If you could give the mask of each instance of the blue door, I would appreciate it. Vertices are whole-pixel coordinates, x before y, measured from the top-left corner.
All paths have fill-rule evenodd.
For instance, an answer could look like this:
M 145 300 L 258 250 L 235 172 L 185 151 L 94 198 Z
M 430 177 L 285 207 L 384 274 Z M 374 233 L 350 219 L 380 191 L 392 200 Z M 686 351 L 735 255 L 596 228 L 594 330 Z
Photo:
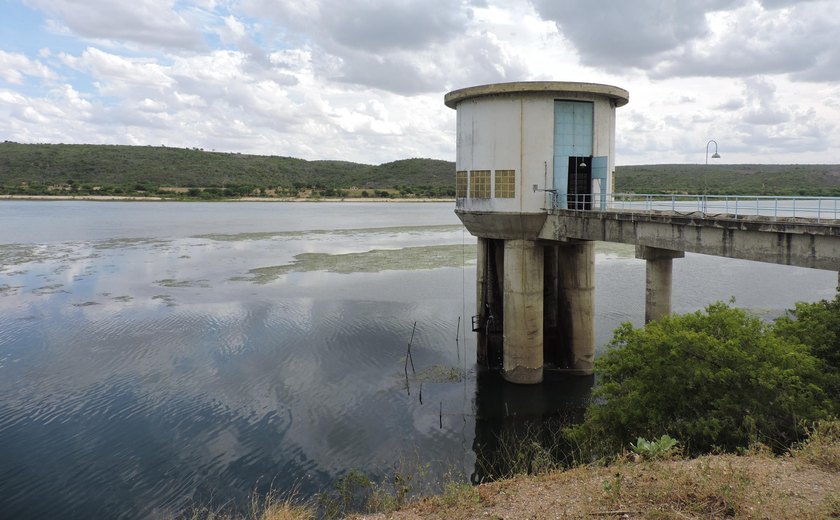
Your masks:
M 567 202 L 569 178 L 569 157 L 587 157 L 592 156 L 593 144 L 593 102 L 555 100 L 554 105 L 554 141 L 553 174 L 553 186 L 556 191 L 555 196 L 555 207 L 567 209 Z

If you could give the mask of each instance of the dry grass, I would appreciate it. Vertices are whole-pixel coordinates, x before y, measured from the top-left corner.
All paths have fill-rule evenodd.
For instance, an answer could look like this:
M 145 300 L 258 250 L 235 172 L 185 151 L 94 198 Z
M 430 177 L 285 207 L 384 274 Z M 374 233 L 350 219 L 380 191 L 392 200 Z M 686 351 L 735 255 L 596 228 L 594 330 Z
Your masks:
M 285 496 L 272 492 L 265 496 L 253 495 L 249 507 L 248 514 L 237 514 L 204 508 L 194 510 L 185 518 L 189 520 L 311 520 L 315 518 L 315 509 L 309 505 L 298 503 L 293 496 Z
M 730 518 L 759 519 L 815 519 L 840 518 L 840 425 L 836 422 L 819 425 L 813 432 L 810 441 L 787 456 L 776 457 L 758 447 L 740 455 L 716 455 L 687 460 L 662 460 L 642 462 L 623 460 L 606 467 L 590 466 L 533 477 L 520 476 L 504 481 L 482 485 L 470 491 L 465 489 L 415 502 L 397 512 L 359 517 L 370 519 L 438 519 L 454 520 L 480 518 L 496 519 L 555 518 L 657 519 L 707 519 Z
M 840 421 L 822 421 L 815 426 L 809 433 L 809 438 L 807 442 L 795 452 L 796 456 L 822 468 L 835 473 L 840 473 Z

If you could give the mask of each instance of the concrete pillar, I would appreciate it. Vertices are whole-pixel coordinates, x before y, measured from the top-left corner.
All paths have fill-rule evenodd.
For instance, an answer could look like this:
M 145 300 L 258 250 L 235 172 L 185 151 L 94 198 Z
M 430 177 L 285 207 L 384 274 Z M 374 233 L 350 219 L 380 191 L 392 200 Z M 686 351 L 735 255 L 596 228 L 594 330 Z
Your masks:
M 476 286 L 476 314 L 479 318 L 480 325 L 486 317 L 487 289 L 488 239 L 477 237 L 477 244 Z M 476 359 L 478 364 L 482 366 L 487 366 L 487 339 L 484 327 L 479 327 L 476 333 Z
M 541 383 L 543 376 L 543 327 L 544 255 L 541 247 L 533 241 L 523 240 L 506 240 L 504 246 L 503 345 L 503 372 L 505 379 L 513 383 L 528 384 Z
M 544 245 L 544 295 L 543 299 L 544 315 L 544 365 L 563 366 L 563 359 L 561 345 L 558 333 L 559 329 L 558 318 L 559 311 L 558 288 L 557 245 Z
M 593 242 L 586 241 L 558 246 L 558 295 L 561 303 L 559 311 L 560 333 L 564 347 L 567 368 L 584 375 L 592 374 L 595 354 L 594 297 L 594 249 Z
M 635 257 L 646 260 L 645 323 L 657 320 L 671 313 L 672 273 L 672 259 L 684 257 L 685 252 L 637 245 Z

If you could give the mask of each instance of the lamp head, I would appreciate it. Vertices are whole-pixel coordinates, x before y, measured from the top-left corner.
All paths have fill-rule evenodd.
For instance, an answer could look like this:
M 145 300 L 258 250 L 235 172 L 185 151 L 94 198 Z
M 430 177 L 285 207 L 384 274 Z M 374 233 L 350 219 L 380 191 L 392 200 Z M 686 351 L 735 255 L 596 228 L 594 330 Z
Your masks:
M 716 152 L 710 157 L 715 158 L 720 158 L 721 156 Z

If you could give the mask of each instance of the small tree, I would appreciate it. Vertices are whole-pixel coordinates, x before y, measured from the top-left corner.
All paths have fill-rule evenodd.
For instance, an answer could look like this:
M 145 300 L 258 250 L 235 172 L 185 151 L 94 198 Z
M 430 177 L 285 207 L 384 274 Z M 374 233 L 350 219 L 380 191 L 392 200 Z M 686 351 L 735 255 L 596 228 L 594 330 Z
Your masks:
M 784 316 L 776 320 L 774 327 L 775 332 L 786 341 L 800 343 L 808 347 L 811 354 L 821 360 L 827 381 L 825 387 L 835 402 L 840 402 L 840 294 L 831 301 L 823 300 L 813 303 L 800 302 Z
M 717 450 L 732 451 L 758 440 L 779 450 L 787 448 L 804 434 L 802 422 L 827 418 L 836 406 L 823 390 L 825 375 L 818 360 L 801 344 L 784 340 L 757 317 L 723 303 L 716 303 L 697 313 L 667 317 L 638 329 L 627 323 L 617 329 L 606 353 L 596 363 L 597 385 L 583 423 L 569 430 L 570 438 L 593 456 L 611 455 L 619 452 L 639 437 L 654 438 L 666 433 L 677 439 L 690 455 Z
M 775 329 L 780 336 L 788 340 L 802 343 L 810 347 L 812 354 L 824 361 L 828 368 L 836 372 L 840 371 L 840 294 L 830 301 L 824 300 L 814 303 L 799 302 L 795 304 L 795 309 L 788 311 L 787 315 L 776 320 Z

